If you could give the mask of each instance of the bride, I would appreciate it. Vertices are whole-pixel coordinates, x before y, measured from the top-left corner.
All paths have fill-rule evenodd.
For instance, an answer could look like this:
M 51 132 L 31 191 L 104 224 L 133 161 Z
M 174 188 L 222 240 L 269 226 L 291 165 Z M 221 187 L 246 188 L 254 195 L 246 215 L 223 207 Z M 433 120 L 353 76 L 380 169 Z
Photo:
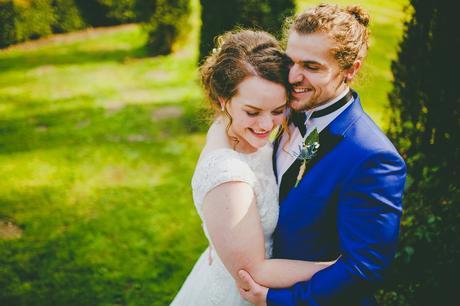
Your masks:
M 272 235 L 278 219 L 278 190 L 272 167 L 272 150 L 269 138 L 272 131 L 285 121 L 286 104 L 289 93 L 288 73 L 290 61 L 281 49 L 276 39 L 266 32 L 243 30 L 235 32 L 229 32 L 220 37 L 218 46 L 201 67 L 202 82 L 208 98 L 216 110 L 216 117 L 207 134 L 207 139 L 192 179 L 193 198 L 198 213 L 203 222 L 204 232 L 209 241 L 209 246 L 200 257 L 171 305 L 176 306 L 194 305 L 199 306 L 217 305 L 226 306 L 250 305 L 241 298 L 235 282 L 240 282 L 237 272 L 242 269 L 249 272 L 256 282 L 266 287 L 275 288 L 289 287 L 297 282 L 310 279 L 314 273 L 328 266 L 331 262 L 320 263 L 279 259 L 270 259 L 272 248 Z

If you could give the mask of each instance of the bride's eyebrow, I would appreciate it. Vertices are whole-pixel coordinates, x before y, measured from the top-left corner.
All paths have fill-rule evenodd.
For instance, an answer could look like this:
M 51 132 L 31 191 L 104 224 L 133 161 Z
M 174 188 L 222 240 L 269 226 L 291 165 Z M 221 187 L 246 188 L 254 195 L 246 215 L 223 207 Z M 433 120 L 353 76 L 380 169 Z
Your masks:
M 254 110 L 258 111 L 262 111 L 262 109 L 248 104 L 243 105 L 246 107 L 252 108 Z M 288 103 L 283 103 L 283 104 L 273 109 L 275 110 L 282 109 L 280 108 L 285 108 L 287 104 Z
M 250 108 L 254 110 L 260 111 L 263 110 L 259 108 L 248 104 L 246 104 L 243 106 Z
M 287 103 L 285 103 L 275 108 L 274 110 L 284 109 L 286 107 Z

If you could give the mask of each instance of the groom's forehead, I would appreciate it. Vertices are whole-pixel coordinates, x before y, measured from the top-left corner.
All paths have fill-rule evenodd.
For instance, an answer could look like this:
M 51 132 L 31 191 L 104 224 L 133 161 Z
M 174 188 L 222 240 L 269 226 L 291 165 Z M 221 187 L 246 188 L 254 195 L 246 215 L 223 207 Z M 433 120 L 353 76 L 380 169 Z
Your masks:
M 286 52 L 289 57 L 295 62 L 302 61 L 315 61 L 322 62 L 326 58 L 331 57 L 331 51 L 335 44 L 325 33 L 318 32 L 316 33 L 300 34 L 294 31 L 289 35 L 287 43 Z

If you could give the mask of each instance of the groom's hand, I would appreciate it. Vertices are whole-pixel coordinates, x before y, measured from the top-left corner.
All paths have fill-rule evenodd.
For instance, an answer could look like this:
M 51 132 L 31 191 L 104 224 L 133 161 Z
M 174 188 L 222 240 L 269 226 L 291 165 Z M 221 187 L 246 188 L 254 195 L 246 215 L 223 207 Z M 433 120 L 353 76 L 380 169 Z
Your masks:
M 268 292 L 268 288 L 262 286 L 256 283 L 253 279 L 249 273 L 244 270 L 240 270 L 238 274 L 240 278 L 241 282 L 246 284 L 242 287 L 249 288 L 248 290 L 239 287 L 240 294 L 244 299 L 253 304 L 257 306 L 266 306 L 266 299 Z

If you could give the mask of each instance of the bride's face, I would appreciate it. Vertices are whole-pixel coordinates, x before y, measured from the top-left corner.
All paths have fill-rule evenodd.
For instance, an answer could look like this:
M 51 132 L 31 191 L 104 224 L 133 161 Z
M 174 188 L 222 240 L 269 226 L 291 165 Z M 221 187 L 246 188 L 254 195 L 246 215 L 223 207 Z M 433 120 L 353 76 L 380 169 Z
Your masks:
M 245 152 L 254 152 L 265 145 L 269 140 L 270 133 L 279 125 L 281 124 L 284 118 L 287 98 L 284 86 L 264 79 L 259 77 L 249 77 L 239 84 L 237 93 L 226 106 L 228 112 L 232 118 L 233 122 L 229 130 L 229 135 L 238 138 L 239 142 L 237 148 Z

